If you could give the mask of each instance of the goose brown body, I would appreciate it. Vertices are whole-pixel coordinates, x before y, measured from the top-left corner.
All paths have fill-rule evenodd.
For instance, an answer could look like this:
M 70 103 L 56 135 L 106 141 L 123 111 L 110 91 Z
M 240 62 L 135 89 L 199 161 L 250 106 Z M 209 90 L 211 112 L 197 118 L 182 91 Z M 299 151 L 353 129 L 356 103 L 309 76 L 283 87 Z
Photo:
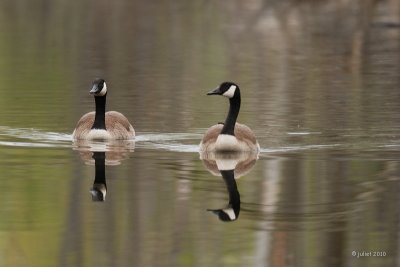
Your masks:
M 246 151 L 259 150 L 259 145 L 257 141 L 256 137 L 252 130 L 248 126 L 239 123 L 235 123 L 234 132 L 234 136 L 237 140 L 237 144 L 233 144 L 232 151 Z M 201 141 L 200 146 L 200 151 L 218 151 L 217 140 L 222 130 L 223 126 L 222 124 L 216 124 L 207 129 Z
M 105 113 L 105 121 L 106 133 L 104 133 L 104 139 L 131 139 L 135 137 L 135 132 L 133 127 L 130 123 L 128 119 L 121 113 L 116 111 L 110 111 Z M 93 131 L 96 129 L 91 129 L 95 119 L 95 111 L 84 114 L 78 122 L 75 129 L 73 133 L 73 139 L 92 139 Z

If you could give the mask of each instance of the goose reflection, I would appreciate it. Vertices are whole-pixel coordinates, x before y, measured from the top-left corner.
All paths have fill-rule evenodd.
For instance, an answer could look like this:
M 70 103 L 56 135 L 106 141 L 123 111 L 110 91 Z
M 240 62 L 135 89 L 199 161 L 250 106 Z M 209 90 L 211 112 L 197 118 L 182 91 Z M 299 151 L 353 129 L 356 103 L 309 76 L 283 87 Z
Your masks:
M 254 166 L 258 158 L 258 153 L 201 153 L 200 158 L 203 162 L 205 167 L 215 176 L 222 176 L 225 183 L 229 198 L 229 202 L 225 207 L 218 209 L 207 209 L 217 215 L 220 220 L 226 222 L 232 222 L 237 220 L 239 216 L 241 203 L 240 196 L 237 186 L 236 179 L 248 173 Z
M 94 181 L 93 186 L 90 190 L 91 195 L 93 201 L 105 201 L 105 199 L 107 191 L 106 179 L 105 174 L 105 167 L 106 153 L 104 152 L 94 152 L 92 156 L 95 162 L 95 177 Z
M 219 219 L 226 222 L 235 221 L 239 217 L 240 209 L 240 194 L 238 190 L 234 175 L 234 170 L 220 170 L 220 172 L 226 185 L 229 196 L 229 203 L 225 208 L 221 209 L 208 209 L 208 211 L 212 211 L 214 214 L 218 215 Z
M 81 140 L 75 140 L 73 144 L 73 149 L 78 151 L 81 158 L 87 165 L 95 165 L 95 176 L 92 188 L 89 190 L 93 201 L 105 201 L 107 190 L 106 176 L 105 174 L 106 166 L 113 166 L 121 164 L 121 161 L 129 157 L 130 153 L 134 151 L 135 144 L 133 140 L 117 140 L 103 141 Z

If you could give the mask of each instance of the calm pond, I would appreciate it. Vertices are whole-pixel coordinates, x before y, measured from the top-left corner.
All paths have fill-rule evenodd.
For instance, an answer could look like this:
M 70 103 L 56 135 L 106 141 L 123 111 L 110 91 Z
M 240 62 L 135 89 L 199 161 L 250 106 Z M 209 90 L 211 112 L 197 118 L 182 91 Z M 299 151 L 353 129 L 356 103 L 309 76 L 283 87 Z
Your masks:
M 0 266 L 275 266 L 399 266 L 400 184 L 400 6 L 399 1 L 238 1 L 206 1 L 54 0 L 20 1 L 2 0 L 0 7 Z M 225 80 L 236 81 L 241 87 L 242 103 L 239 121 L 253 128 L 262 149 L 256 157 L 244 155 L 215 158 L 199 155 L 198 146 L 205 129 L 225 119 L 229 102 L 221 97 L 205 95 Z M 107 109 L 121 111 L 134 125 L 137 136 L 134 141 L 106 143 L 102 142 L 72 143 L 71 135 L 77 121 L 84 113 L 94 110 L 94 99 L 88 92 L 95 77 L 105 78 L 108 86 Z M 218 163 L 240 161 L 235 171 L 219 171 Z

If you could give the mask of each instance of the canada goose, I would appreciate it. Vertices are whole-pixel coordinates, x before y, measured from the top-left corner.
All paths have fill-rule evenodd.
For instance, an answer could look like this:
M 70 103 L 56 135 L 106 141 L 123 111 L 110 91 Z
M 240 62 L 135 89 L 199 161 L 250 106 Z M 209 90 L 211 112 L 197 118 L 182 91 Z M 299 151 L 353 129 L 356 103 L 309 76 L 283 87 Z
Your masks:
M 218 152 L 239 151 L 259 151 L 260 147 L 253 132 L 250 128 L 243 124 L 236 123 L 240 108 L 241 101 L 239 85 L 231 82 L 223 82 L 219 87 L 207 93 L 207 95 L 221 95 L 229 98 L 230 104 L 229 112 L 224 124 L 219 123 L 209 128 L 204 135 L 200 144 L 200 151 Z
M 89 93 L 94 95 L 96 106 L 96 111 L 87 113 L 81 117 L 77 124 L 75 129 L 72 135 L 74 139 L 107 140 L 114 139 L 129 139 L 134 138 L 135 132 L 132 126 L 126 117 L 121 113 L 114 111 L 105 112 L 107 89 L 106 82 L 102 79 L 95 79 L 92 88 Z

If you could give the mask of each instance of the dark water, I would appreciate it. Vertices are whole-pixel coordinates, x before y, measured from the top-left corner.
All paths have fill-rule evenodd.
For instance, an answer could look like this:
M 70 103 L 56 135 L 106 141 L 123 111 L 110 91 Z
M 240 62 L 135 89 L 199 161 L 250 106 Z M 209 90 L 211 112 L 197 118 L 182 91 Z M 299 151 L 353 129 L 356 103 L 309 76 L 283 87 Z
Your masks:
M 0 266 L 399 266 L 400 184 L 400 26 L 400 4 L 395 1 L 176 1 L 169 2 L 153 1 L 22 1 L 3 0 L 0 4 Z M 258 157 L 203 158 L 197 146 L 205 129 L 225 117 L 228 103 L 222 98 L 205 96 L 206 92 L 225 80 L 237 81 L 242 89 L 242 107 L 239 120 L 254 129 L 262 149 Z M 71 134 L 79 117 L 94 108 L 93 98 L 87 94 L 94 77 L 106 78 L 109 89 L 107 109 L 123 112 L 133 123 L 137 133 L 136 141 L 121 143 L 72 143 Z M 234 173 L 220 173 L 220 164 L 232 164 L 239 162 Z M 229 213 L 231 222 L 220 221 L 216 212 L 224 209 Z M 106 189 L 105 202 L 92 201 L 101 198 Z

